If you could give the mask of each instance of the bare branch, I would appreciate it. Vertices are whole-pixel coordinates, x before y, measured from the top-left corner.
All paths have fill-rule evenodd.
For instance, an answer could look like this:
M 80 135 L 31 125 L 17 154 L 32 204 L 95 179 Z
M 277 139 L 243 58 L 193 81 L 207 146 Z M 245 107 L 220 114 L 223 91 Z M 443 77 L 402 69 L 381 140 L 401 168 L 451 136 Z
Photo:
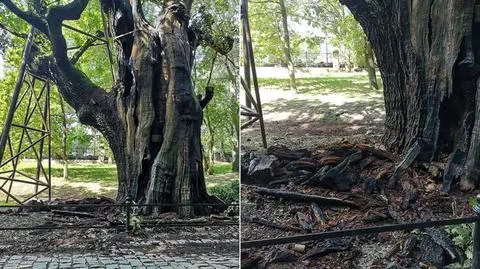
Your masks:
M 70 61 L 72 65 L 76 65 L 76 64 L 81 57 L 88 49 L 94 45 L 97 39 L 92 37 L 89 37 L 85 42 L 75 53 L 70 60 Z M 103 33 L 99 31 L 97 33 L 97 37 L 103 37 Z
M 14 4 L 9 0 L 0 0 L 0 3 L 2 3 L 13 13 L 17 16 L 36 28 L 43 33 L 48 36 L 49 36 L 48 27 L 46 22 L 44 19 L 29 11 L 23 11 Z

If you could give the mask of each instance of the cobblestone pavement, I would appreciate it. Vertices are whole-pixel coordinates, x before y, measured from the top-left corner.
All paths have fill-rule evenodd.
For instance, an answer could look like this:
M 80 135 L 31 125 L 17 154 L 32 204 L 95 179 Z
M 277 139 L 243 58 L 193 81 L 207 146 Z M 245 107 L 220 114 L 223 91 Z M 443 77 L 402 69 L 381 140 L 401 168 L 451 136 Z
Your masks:
M 128 269 L 141 268 L 145 269 L 162 268 L 191 268 L 216 269 L 239 268 L 238 239 L 232 239 L 214 240 L 210 239 L 194 240 L 188 239 L 186 240 L 165 240 L 161 242 L 155 242 L 156 248 L 145 253 L 132 249 L 113 249 L 106 253 L 98 253 L 76 254 L 60 253 L 52 254 L 42 253 L 18 255 L 0 255 L 0 268 L 9 269 L 31 268 L 34 269 L 53 269 L 68 268 L 91 269 L 101 268 L 114 269 Z M 219 253 L 223 250 L 216 249 L 222 245 L 226 248 L 222 249 L 227 253 Z
M 143 254 L 118 256 L 94 254 L 56 254 L 45 256 L 40 254 L 36 255 L 15 255 L 7 257 L 0 257 L 0 267 L 5 269 L 30 268 L 36 269 L 63 268 L 69 268 L 88 269 L 93 268 L 122 269 L 145 268 L 143 269 L 158 268 L 202 268 L 204 269 L 239 268 L 239 260 L 238 253 L 222 254 L 212 254 L 198 254 L 182 255 L 182 257 L 163 254 Z

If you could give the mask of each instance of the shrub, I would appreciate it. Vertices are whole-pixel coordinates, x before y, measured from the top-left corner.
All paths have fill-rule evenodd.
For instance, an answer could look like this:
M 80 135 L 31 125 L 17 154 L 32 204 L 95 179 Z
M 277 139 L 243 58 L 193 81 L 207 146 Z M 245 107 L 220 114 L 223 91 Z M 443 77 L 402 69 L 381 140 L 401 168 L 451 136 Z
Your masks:
M 238 202 L 239 198 L 239 182 L 240 181 L 236 180 L 225 184 L 215 186 L 210 188 L 209 193 L 217 196 L 221 199 L 227 203 L 231 203 Z

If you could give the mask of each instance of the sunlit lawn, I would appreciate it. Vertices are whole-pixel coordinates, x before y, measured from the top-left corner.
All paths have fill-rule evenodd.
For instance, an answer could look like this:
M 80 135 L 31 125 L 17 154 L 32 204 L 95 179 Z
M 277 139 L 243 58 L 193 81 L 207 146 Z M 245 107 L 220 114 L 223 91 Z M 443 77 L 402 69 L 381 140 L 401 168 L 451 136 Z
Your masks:
M 290 89 L 290 83 L 288 78 L 263 78 L 259 79 L 264 110 L 264 119 L 267 121 L 279 121 L 284 120 L 297 121 L 313 121 L 325 123 L 351 122 L 360 120 L 373 121 L 383 121 L 382 114 L 384 110 L 383 97 L 383 93 L 382 89 L 374 90 L 370 88 L 368 76 L 364 73 L 360 74 L 334 74 L 326 74 L 316 77 L 302 77 L 296 79 L 297 88 L 296 92 Z M 381 87 L 381 78 L 377 76 L 378 83 Z
M 52 194 L 53 198 L 73 199 L 77 198 L 103 196 L 114 198 L 116 194 L 117 186 L 117 173 L 115 164 L 70 164 L 68 171 L 68 180 L 63 179 L 63 165 L 58 163 L 54 163 L 51 170 L 52 176 Z M 231 173 L 231 163 L 219 163 L 214 166 L 214 175 L 206 175 L 207 190 L 217 192 L 219 189 L 230 188 L 232 184 L 238 184 L 238 173 Z M 15 183 L 12 189 L 17 193 L 19 197 L 24 197 L 33 192 L 33 187 L 27 184 Z M 19 170 L 33 176 L 36 172 L 36 163 L 24 162 L 19 164 Z M 5 201 L 5 195 L 0 192 L 0 203 Z M 43 199 L 47 197 L 46 192 L 39 196 Z
M 298 94 L 312 95 L 318 95 L 341 94 L 351 98 L 361 98 L 367 96 L 377 95 L 382 94 L 382 89 L 372 91 L 369 86 L 368 77 L 364 74 L 357 74 L 353 73 L 348 76 L 336 76 L 333 72 L 333 74 L 324 75 L 317 77 L 297 78 L 296 81 Z M 258 82 L 263 91 L 268 91 L 268 88 L 274 88 L 279 90 L 290 91 L 290 84 L 289 79 L 283 78 L 260 78 Z M 377 76 L 378 83 L 381 87 L 381 80 L 379 76 Z

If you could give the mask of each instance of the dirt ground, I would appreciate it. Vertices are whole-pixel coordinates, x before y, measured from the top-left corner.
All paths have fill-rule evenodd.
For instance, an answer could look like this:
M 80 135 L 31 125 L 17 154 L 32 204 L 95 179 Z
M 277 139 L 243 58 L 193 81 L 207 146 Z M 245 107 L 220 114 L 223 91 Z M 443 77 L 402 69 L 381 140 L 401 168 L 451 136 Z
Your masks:
M 0 254 L 3 255 L 40 253 L 44 254 L 63 253 L 90 253 L 128 255 L 138 252 L 145 253 L 166 253 L 178 255 L 185 253 L 191 254 L 210 253 L 234 253 L 238 251 L 238 226 L 208 226 L 166 227 L 158 227 L 152 228 L 144 227 L 135 235 L 127 233 L 121 228 L 105 229 L 89 228 L 91 229 L 69 230 L 61 229 L 0 231 Z M 81 226 L 109 226 L 109 221 L 100 219 L 85 218 L 73 216 L 69 217 L 63 216 L 49 212 L 7 212 L 3 210 L 0 214 L 0 226 L 4 228 L 9 227 L 23 227 L 76 225 Z M 171 215 L 165 215 L 165 219 L 173 220 Z
M 263 109 L 267 141 L 267 145 L 285 145 L 291 148 L 304 148 L 311 149 L 332 144 L 342 140 L 363 142 L 381 147 L 380 138 L 382 134 L 385 111 L 382 91 L 371 91 L 363 74 L 349 74 L 353 79 L 341 79 L 348 74 L 340 73 L 331 75 L 331 81 L 335 82 L 336 89 L 329 88 L 328 79 L 324 86 L 317 80 L 306 78 L 304 83 L 298 86 L 298 93 L 282 87 L 265 84 L 261 85 L 261 97 Z M 243 130 L 241 134 L 241 152 L 261 151 L 262 147 L 259 122 Z M 243 122 L 247 119 L 242 117 Z
M 350 200 L 359 205 L 360 208 L 342 208 L 331 206 L 320 206 L 325 218 L 320 222 L 313 221 L 311 204 L 290 202 L 286 200 L 271 199 L 266 195 L 259 195 L 254 189 L 262 184 L 242 185 L 242 216 L 258 217 L 269 223 L 275 223 L 285 227 L 275 228 L 248 221 L 242 221 L 241 232 L 243 240 L 265 239 L 306 233 L 348 229 L 398 223 L 469 216 L 474 213 L 466 201 L 476 193 L 461 193 L 455 186 L 447 196 L 441 192 L 441 174 L 432 175 L 431 171 L 420 164 L 416 164 L 398 181 L 407 183 L 414 188 L 413 198 L 407 196 L 403 183 L 392 189 L 384 189 L 365 194 L 367 178 L 376 176 L 377 182 L 382 182 L 379 176 L 384 170 L 385 178 L 392 172 L 396 162 L 377 158 L 365 166 L 356 164 L 353 168 L 360 174 L 360 179 L 347 191 L 337 191 L 318 186 L 303 185 L 301 181 L 291 177 L 289 182 L 272 187 L 278 189 Z M 317 164 L 329 156 L 331 147 L 352 147 L 363 144 L 382 150 L 381 139 L 385 111 L 381 92 L 363 91 L 353 95 L 347 91 L 311 91 L 304 88 L 297 93 L 281 88 L 264 85 L 260 92 L 263 102 L 266 134 L 268 147 L 283 145 L 292 150 L 307 149 L 313 155 L 307 159 Z M 423 257 L 434 254 L 432 249 L 443 252 L 430 243 L 430 239 L 410 232 L 395 232 L 316 242 L 305 242 L 306 252 L 294 252 L 292 244 L 242 250 L 242 261 L 248 261 L 260 257 L 254 268 L 441 268 L 436 265 L 423 261 L 435 258 Z M 265 155 L 267 150 L 262 148 L 259 124 L 254 125 L 242 131 L 241 140 L 243 157 Z M 321 254 L 305 260 L 305 255 L 315 247 L 333 246 L 332 252 L 328 248 Z M 301 221 L 298 216 L 307 216 L 308 221 Z M 301 226 L 308 222 L 314 223 L 311 227 Z M 412 238 L 416 238 L 417 242 L 412 244 Z M 287 160 L 279 160 L 285 164 Z

